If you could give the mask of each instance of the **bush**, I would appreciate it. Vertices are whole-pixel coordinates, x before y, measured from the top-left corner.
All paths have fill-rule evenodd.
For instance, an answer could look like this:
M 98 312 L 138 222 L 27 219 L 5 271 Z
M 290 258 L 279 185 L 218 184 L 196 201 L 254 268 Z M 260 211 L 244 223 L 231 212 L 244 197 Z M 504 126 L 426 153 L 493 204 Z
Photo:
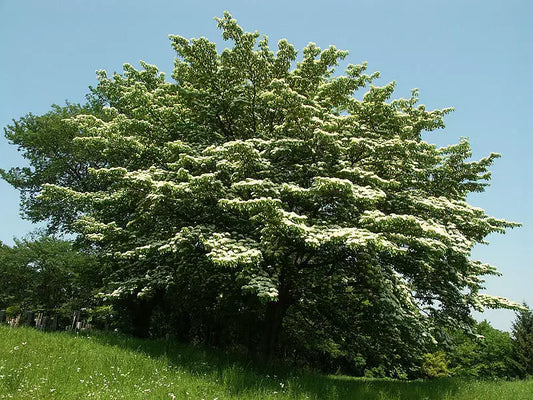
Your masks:
M 514 377 L 511 358 L 512 352 L 512 340 L 509 333 L 500 331 L 492 327 L 486 320 L 476 325 L 473 335 L 469 336 L 459 332 L 454 339 L 455 343 L 454 349 L 448 353 L 451 361 L 451 369 L 454 376 L 490 379 Z
M 421 370 L 421 373 L 424 378 L 432 379 L 446 377 L 451 375 L 451 371 L 449 369 L 449 362 L 446 355 L 443 351 L 438 351 L 433 353 L 429 353 L 425 355 Z
M 21 314 L 21 309 L 19 306 L 15 305 L 14 305 L 12 306 L 11 306 L 6 309 L 6 317 L 9 319 L 15 318 L 17 316 Z
M 89 317 L 88 320 L 93 327 L 103 330 L 107 330 L 114 327 L 114 315 L 116 312 L 111 305 L 106 305 L 104 306 L 98 306 L 92 309 L 88 310 Z

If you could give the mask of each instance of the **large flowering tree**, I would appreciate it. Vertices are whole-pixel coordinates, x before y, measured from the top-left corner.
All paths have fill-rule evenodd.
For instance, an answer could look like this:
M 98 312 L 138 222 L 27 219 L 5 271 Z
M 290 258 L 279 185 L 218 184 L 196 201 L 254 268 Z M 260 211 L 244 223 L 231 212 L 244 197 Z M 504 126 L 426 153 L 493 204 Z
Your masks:
M 214 316 L 210 321 L 221 330 L 230 321 L 261 326 L 262 340 L 254 342 L 270 355 L 275 351 L 285 326 L 285 342 L 300 350 L 320 349 L 331 354 L 384 358 L 375 362 L 399 363 L 437 339 L 438 327 L 467 325 L 472 308 L 516 306 L 506 300 L 480 293 L 484 275 L 497 273 L 494 267 L 470 258 L 472 247 L 493 232 L 502 232 L 516 224 L 492 217 L 466 202 L 467 193 L 483 191 L 491 174 L 488 170 L 497 154 L 473 162 L 467 140 L 441 149 L 421 139 L 422 132 L 444 128 L 442 117 L 451 110 L 426 110 L 418 101 L 416 89 L 410 98 L 390 101 L 395 83 L 380 87 L 372 86 L 359 98 L 353 95 L 379 75 L 365 75 L 366 64 L 348 66 L 343 76 L 334 75 L 334 68 L 348 53 L 332 47 L 322 50 L 312 43 L 303 49 L 302 58 L 287 40 L 280 40 L 274 54 L 265 36 L 244 32 L 227 12 L 218 22 L 223 38 L 233 45 L 219 53 L 214 43 L 202 38 L 189 40 L 176 35 L 169 37 L 177 54 L 172 83 L 154 66 L 143 63 L 140 71 L 126 63 L 123 74 L 99 73 L 99 84 L 92 90 L 91 107 L 78 109 L 60 119 L 61 131 L 70 132 L 67 155 L 69 168 L 60 169 L 61 179 L 31 181 L 50 165 L 33 162 L 33 168 L 3 172 L 4 178 L 25 191 L 26 212 L 35 219 L 51 217 L 55 226 L 71 231 L 107 256 L 116 267 L 108 280 L 108 296 L 136 303 L 138 324 L 145 334 L 149 323 L 140 321 L 162 297 L 173 299 L 182 314 L 201 312 Z M 7 138 L 27 149 L 29 129 L 20 124 L 7 128 Z

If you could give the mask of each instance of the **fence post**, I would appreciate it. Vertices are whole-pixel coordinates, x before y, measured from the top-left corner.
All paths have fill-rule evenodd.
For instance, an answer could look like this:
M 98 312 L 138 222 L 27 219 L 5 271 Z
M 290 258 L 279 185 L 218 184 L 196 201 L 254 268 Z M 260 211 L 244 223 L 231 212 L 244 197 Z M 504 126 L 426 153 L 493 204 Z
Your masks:
M 38 312 L 35 321 L 35 327 L 42 330 L 43 328 L 43 314 L 42 312 Z
M 71 330 L 76 330 L 76 324 L 78 320 L 78 313 L 75 311 L 74 310 L 71 326 Z

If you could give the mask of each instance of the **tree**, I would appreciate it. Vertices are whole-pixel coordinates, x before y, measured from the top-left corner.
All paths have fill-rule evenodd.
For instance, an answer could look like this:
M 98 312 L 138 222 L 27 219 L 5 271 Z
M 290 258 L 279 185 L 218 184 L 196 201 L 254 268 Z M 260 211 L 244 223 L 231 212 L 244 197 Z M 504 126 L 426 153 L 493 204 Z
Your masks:
M 26 218 L 35 221 L 47 220 L 51 231 L 59 230 L 75 218 L 75 210 L 60 206 L 52 211 L 49 206 L 41 203 L 39 196 L 45 184 L 56 184 L 76 190 L 85 191 L 90 182 L 87 178 L 88 167 L 98 167 L 97 160 L 90 154 L 85 153 L 78 148 L 74 139 L 79 133 L 74 125 L 68 123 L 68 119 L 80 114 L 89 115 L 95 114 L 103 118 L 99 111 L 101 107 L 96 103 L 82 106 L 75 104 L 68 103 L 63 107 L 54 104 L 51 111 L 41 116 L 37 116 L 30 113 L 16 121 L 5 129 L 5 137 L 11 144 L 16 145 L 18 149 L 28 161 L 30 166 L 12 168 L 8 171 L 0 170 L 0 175 L 8 182 L 20 191 L 21 197 L 21 208 Z
M 0 284 L 0 308 L 16 305 L 28 310 L 43 309 L 49 311 L 57 311 L 61 309 L 74 310 L 91 306 L 92 298 L 97 290 L 102 287 L 102 268 L 96 264 L 94 256 L 77 251 L 70 242 L 47 236 L 35 236 L 21 240 L 15 240 L 15 245 L 11 247 L 3 245 L 0 249 L 0 273 L 2 277 Z
M 524 303 L 524 309 L 518 312 L 512 327 L 513 349 L 513 357 L 517 374 L 521 377 L 524 377 L 533 375 L 533 313 L 529 307 Z
M 25 305 L 32 294 L 31 288 L 27 287 L 27 282 L 32 282 L 34 277 L 31 270 L 26 265 L 22 265 L 18 262 L 15 252 L 8 246 L 2 243 L 0 246 L 0 273 L 2 277 L 0 281 L 0 309 L 5 309 L 11 306 Z
M 512 357 L 512 351 L 513 343 L 508 332 L 499 331 L 491 326 L 489 322 L 483 321 L 475 325 L 471 334 L 467 334 L 459 331 L 455 332 L 452 349 L 449 353 L 452 373 L 456 376 L 494 379 L 497 378 L 510 378 L 514 376 Z
M 412 366 L 441 327 L 471 325 L 470 308 L 517 306 L 505 299 L 482 294 L 483 275 L 498 273 L 494 267 L 469 258 L 472 247 L 493 232 L 502 232 L 516 224 L 489 216 L 466 202 L 467 193 L 483 191 L 490 177 L 489 167 L 499 155 L 493 154 L 478 161 L 468 161 L 471 154 L 467 140 L 441 149 L 422 140 L 422 132 L 444 128 L 443 118 L 451 109 L 428 111 L 419 101 L 416 89 L 410 98 L 390 101 L 395 85 L 373 86 L 359 99 L 354 94 L 379 76 L 365 74 L 366 64 L 347 66 L 344 76 L 335 76 L 334 69 L 347 53 L 332 46 L 323 50 L 310 42 L 298 63 L 295 47 L 281 39 L 274 54 L 266 37 L 244 31 L 228 13 L 217 22 L 224 38 L 234 45 L 218 54 L 215 44 L 204 38 L 188 40 L 179 36 L 169 36 L 177 56 L 171 84 L 156 67 L 142 62 L 142 71 L 126 63 L 123 74 L 98 72 L 99 84 L 91 90 L 88 107 L 78 107 L 70 117 L 57 108 L 52 115 L 66 129 L 69 143 L 67 168 L 73 161 L 82 171 L 81 175 L 60 167 L 52 179 L 28 186 L 43 168 L 32 156 L 35 147 L 27 137 L 29 129 L 17 123 L 6 130 L 7 139 L 25 149 L 33 169 L 4 171 L 2 176 L 34 201 L 22 203 L 27 215 L 34 220 L 49 218 L 54 228 L 75 234 L 89 246 L 102 252 L 113 266 L 108 297 L 123 303 L 136 323 L 138 335 L 148 335 L 150 314 L 166 304 L 183 326 L 205 340 L 242 342 L 270 357 L 282 346 L 299 354 L 309 350 L 354 362 L 364 357 L 368 368 L 384 364 L 390 372 L 398 365 Z M 59 157 L 54 154 L 44 159 L 48 166 Z M 53 131 L 62 136 L 63 127 Z

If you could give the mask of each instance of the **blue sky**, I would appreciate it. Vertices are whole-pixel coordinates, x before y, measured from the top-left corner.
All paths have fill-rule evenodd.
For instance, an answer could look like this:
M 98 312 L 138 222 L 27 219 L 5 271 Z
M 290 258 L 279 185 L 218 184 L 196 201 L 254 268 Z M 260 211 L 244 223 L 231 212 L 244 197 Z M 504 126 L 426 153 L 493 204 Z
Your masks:
M 251 0 L 219 1 L 53 0 L 0 0 L 0 127 L 29 112 L 44 114 L 53 103 L 82 102 L 89 86 L 95 84 L 95 70 L 121 71 L 123 62 L 138 65 L 139 59 L 154 64 L 164 71 L 171 72 L 174 55 L 167 38 L 169 33 L 189 37 L 205 36 L 218 43 L 220 50 L 225 47 L 213 19 L 228 9 L 245 29 L 266 34 L 272 44 L 285 37 L 299 49 L 311 41 L 323 47 L 333 44 L 350 52 L 346 62 L 353 63 L 368 61 L 369 71 L 381 71 L 380 85 L 394 80 L 398 83 L 395 97 L 408 97 L 412 88 L 419 87 L 421 102 L 431 108 L 455 107 L 456 111 L 446 118 L 447 128 L 427 135 L 425 140 L 440 145 L 455 143 L 462 137 L 469 137 L 476 159 L 495 151 L 503 155 L 493 166 L 492 186 L 484 193 L 470 196 L 470 202 L 485 209 L 491 215 L 524 223 L 523 227 L 489 237 L 490 245 L 475 247 L 473 257 L 498 266 L 504 276 L 487 280 L 487 292 L 533 304 L 533 257 L 529 245 L 533 239 L 533 218 L 529 208 L 533 201 L 533 162 L 530 156 L 533 145 L 532 100 L 533 44 L 533 2 L 527 0 L 487 1 L 393 1 L 305 1 Z M 0 240 L 11 245 L 13 237 L 22 237 L 35 227 L 19 217 L 18 194 L 4 182 L 0 182 Z M 2 137 L 0 141 L 0 168 L 22 165 L 23 161 L 17 151 Z M 498 329 L 509 329 L 514 313 L 507 311 L 491 311 L 484 314 Z

